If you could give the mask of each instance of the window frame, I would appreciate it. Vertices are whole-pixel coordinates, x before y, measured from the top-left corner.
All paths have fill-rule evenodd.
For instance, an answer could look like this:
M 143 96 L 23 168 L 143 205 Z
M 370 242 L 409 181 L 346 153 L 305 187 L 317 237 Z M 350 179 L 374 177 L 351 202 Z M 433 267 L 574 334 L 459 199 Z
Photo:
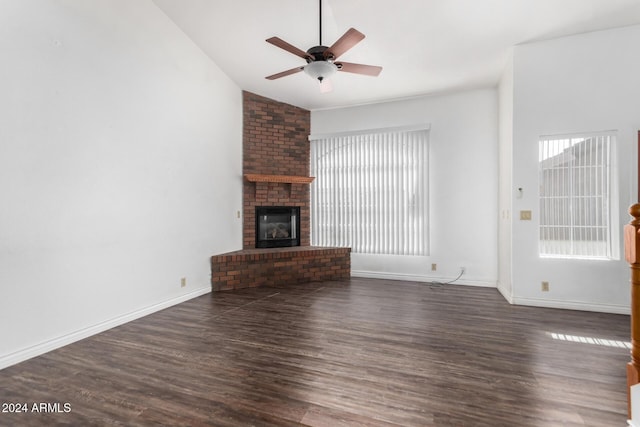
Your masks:
M 540 258 L 559 259 L 619 260 L 618 215 L 618 198 L 616 157 L 618 135 L 616 130 L 605 131 L 552 135 L 543 135 L 538 138 L 538 181 L 539 185 L 538 198 L 539 211 L 538 236 L 538 254 Z M 574 161 L 567 168 L 565 185 L 570 189 L 567 196 L 555 195 L 556 200 L 563 199 L 570 213 L 561 219 L 569 220 L 569 224 L 555 224 L 544 221 L 546 217 L 545 201 L 552 199 L 551 195 L 544 196 L 549 184 L 545 179 L 545 172 L 554 170 L 543 166 L 543 161 L 561 156 L 566 157 L 573 156 Z M 575 165 L 575 151 L 580 143 L 598 138 L 606 138 L 606 157 L 601 157 L 605 162 Z M 604 253 L 588 253 L 586 244 L 578 245 L 579 240 L 575 235 L 576 228 L 581 228 L 590 232 L 598 237 L 599 227 L 606 236 L 604 243 Z M 552 240 L 543 238 L 545 228 L 566 228 L 571 238 L 568 242 L 569 250 L 549 250 Z M 587 193 L 581 187 L 583 194 L 576 187 L 581 184 L 583 188 L 586 184 L 578 179 L 588 180 L 589 184 L 602 191 L 602 184 L 593 179 L 592 170 L 596 168 L 606 169 L 603 176 L 606 176 L 607 194 Z M 583 225 L 587 220 L 594 221 L 584 210 L 592 211 L 593 203 L 606 204 L 607 224 Z M 557 154 L 543 158 L 543 143 L 548 144 L 553 141 L 570 141 L 564 149 L 553 149 Z M 577 171 L 581 168 L 589 171 L 589 175 L 583 171 L 581 177 Z M 596 238 L 583 241 L 601 241 Z M 576 206 L 582 206 L 579 214 Z M 595 210 L 603 212 L 604 208 Z

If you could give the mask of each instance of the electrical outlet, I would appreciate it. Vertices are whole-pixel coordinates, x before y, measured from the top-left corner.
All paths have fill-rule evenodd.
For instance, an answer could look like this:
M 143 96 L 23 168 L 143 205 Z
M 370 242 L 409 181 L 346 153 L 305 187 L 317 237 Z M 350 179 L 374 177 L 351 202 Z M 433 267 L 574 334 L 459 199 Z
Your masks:
M 520 220 L 531 220 L 532 218 L 532 211 L 530 210 L 521 210 L 520 213 Z
M 431 266 L 431 271 L 436 271 L 437 269 L 437 265 L 436 263 L 432 263 Z
M 549 282 L 545 281 L 541 282 L 541 291 L 544 292 L 548 292 L 549 290 Z
M 466 270 L 467 269 L 463 266 L 459 268 L 461 269 L 460 270 L 461 274 L 464 274 Z
M 182 287 L 186 287 L 186 278 L 184 277 L 180 279 L 181 288 Z

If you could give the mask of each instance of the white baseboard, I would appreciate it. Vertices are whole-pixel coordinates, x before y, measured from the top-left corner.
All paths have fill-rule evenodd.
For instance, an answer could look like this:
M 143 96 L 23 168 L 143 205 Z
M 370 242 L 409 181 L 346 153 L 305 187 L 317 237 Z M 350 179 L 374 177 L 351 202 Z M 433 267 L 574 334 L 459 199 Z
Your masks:
M 107 330 L 172 306 L 211 292 L 211 286 L 200 288 L 188 293 L 150 306 L 100 323 L 35 345 L 4 356 L 0 357 L 0 370 L 10 366 L 40 355 Z
M 454 281 L 452 284 L 466 285 L 471 286 L 489 287 L 496 288 L 496 283 L 491 281 L 462 278 L 455 280 L 457 277 L 437 277 L 421 275 L 398 273 L 379 272 L 359 270 L 351 270 L 351 277 L 356 277 L 380 279 L 394 280 L 437 283 L 446 283 Z
M 605 304 L 599 304 L 576 301 L 570 301 L 516 297 L 508 293 L 507 290 L 495 283 L 486 280 L 462 279 L 455 280 L 454 284 L 497 288 L 501 294 L 510 304 L 550 308 L 598 312 L 617 314 L 630 314 L 630 307 L 626 306 Z M 435 277 L 398 273 L 387 273 L 359 270 L 351 270 L 351 276 L 355 277 L 422 282 L 431 282 L 444 283 L 452 281 L 456 277 Z
M 577 301 L 570 301 L 532 298 L 513 297 L 513 304 L 518 305 L 563 309 L 618 314 L 630 314 L 630 307 L 625 305 L 600 304 Z
M 497 288 L 500 293 L 510 304 L 514 304 L 513 300 L 513 296 L 510 290 L 506 289 L 499 281 L 497 284 Z

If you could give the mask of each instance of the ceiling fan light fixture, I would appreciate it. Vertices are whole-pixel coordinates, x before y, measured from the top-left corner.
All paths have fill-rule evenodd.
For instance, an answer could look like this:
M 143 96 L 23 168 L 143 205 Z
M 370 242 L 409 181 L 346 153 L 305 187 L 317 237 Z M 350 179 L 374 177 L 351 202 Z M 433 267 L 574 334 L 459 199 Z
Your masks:
M 303 68 L 305 73 L 321 83 L 325 79 L 335 74 L 338 69 L 336 65 L 330 62 L 326 61 L 315 61 L 308 64 Z

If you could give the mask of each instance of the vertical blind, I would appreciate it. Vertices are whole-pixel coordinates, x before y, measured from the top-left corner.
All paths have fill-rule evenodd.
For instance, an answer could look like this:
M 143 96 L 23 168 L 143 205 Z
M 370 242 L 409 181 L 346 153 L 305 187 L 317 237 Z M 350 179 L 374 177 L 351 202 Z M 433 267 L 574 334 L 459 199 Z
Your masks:
M 540 209 L 539 252 L 541 256 L 604 258 L 611 258 L 611 205 L 610 201 L 611 187 L 611 145 L 614 138 L 612 134 L 591 135 L 560 137 L 545 137 L 539 139 Z
M 417 130 L 391 130 L 317 137 L 311 137 L 311 172 L 316 178 L 311 187 L 311 241 L 313 245 L 351 247 L 353 252 L 375 254 L 428 255 L 428 129 L 422 128 Z

